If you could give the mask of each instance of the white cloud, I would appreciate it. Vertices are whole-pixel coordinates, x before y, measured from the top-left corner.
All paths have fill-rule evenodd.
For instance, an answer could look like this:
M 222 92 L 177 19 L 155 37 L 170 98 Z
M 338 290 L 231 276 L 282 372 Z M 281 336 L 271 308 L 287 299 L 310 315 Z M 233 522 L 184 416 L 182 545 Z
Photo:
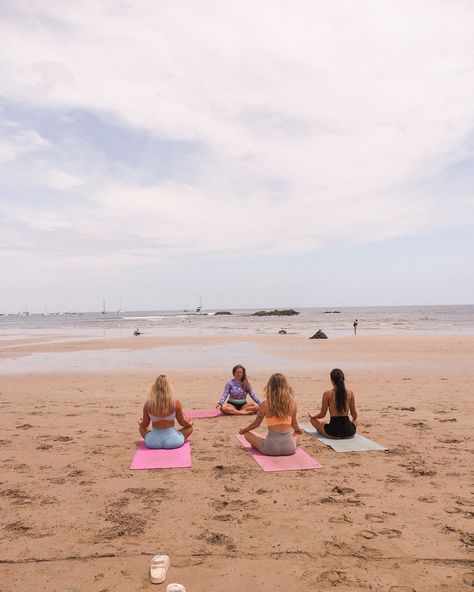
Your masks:
M 22 155 L 44 149 L 49 146 L 49 142 L 40 136 L 37 132 L 30 130 L 20 129 L 17 123 L 8 120 L 0 121 L 0 165 L 6 163 L 12 162 Z
M 89 212 L 82 203 L 80 220 L 70 226 L 122 251 L 183 253 L 298 252 L 340 242 L 350 244 L 426 232 L 432 229 L 474 222 L 472 201 L 464 196 L 421 190 L 419 185 L 463 157 L 472 157 L 468 141 L 474 127 L 474 83 L 472 22 L 474 7 L 468 2 L 396 4 L 388 1 L 348 2 L 240 2 L 234 6 L 219 2 L 150 2 L 86 2 L 82 9 L 56 1 L 19 3 L 1 22 L 0 93 L 8 102 L 64 112 L 81 109 L 114 115 L 123 126 L 141 128 L 161 138 L 192 140 L 200 146 L 197 178 L 191 183 L 168 182 L 146 187 L 121 182 L 109 174 L 95 187 L 87 170 L 68 172 L 68 167 L 42 159 L 24 172 L 29 185 L 62 190 L 80 190 L 95 207 Z M 16 140 L 0 148 L 4 161 L 45 146 L 36 132 L 16 132 Z

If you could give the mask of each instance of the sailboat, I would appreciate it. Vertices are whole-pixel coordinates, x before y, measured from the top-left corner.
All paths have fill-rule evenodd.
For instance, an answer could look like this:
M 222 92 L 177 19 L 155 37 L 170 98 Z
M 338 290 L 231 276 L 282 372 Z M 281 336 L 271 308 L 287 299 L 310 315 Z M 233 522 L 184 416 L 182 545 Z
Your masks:
M 208 313 L 202 311 L 203 306 L 202 303 L 202 297 L 200 293 L 199 298 L 199 304 L 196 309 L 195 314 L 204 315 L 208 315 Z
M 199 298 L 199 304 L 196 309 L 196 313 L 201 313 L 202 309 L 202 296 L 200 293 Z
M 26 300 L 25 303 L 25 309 L 21 312 L 17 313 L 17 316 L 22 317 L 30 316 L 30 312 L 28 310 L 28 304 Z

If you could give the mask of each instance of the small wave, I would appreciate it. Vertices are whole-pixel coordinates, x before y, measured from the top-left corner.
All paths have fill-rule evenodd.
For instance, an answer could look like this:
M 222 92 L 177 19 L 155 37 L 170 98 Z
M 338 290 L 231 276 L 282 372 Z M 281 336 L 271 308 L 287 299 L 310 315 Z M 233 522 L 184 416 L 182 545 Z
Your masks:
M 164 320 L 165 317 L 161 316 L 134 316 L 132 317 L 119 317 L 123 320 L 149 320 Z

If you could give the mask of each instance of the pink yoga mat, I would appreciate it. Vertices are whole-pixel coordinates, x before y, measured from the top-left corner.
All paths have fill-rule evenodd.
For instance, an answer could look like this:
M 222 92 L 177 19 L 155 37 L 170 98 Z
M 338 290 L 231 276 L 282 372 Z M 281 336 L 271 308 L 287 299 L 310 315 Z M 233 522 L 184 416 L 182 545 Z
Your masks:
M 224 415 L 219 408 L 214 408 L 210 409 L 189 410 L 184 412 L 185 417 L 191 419 L 195 419 L 210 418 L 219 417 Z
M 245 439 L 243 435 L 235 434 L 236 438 L 249 453 L 265 472 L 286 471 L 292 470 L 315 469 L 320 469 L 324 467 L 303 450 L 298 447 L 294 455 L 284 456 L 267 456 L 254 449 Z
M 190 442 L 186 441 L 182 447 L 170 450 L 158 449 L 150 449 L 146 447 L 142 439 L 139 443 L 130 467 L 131 470 L 152 469 L 177 468 L 182 468 L 191 467 L 191 451 Z

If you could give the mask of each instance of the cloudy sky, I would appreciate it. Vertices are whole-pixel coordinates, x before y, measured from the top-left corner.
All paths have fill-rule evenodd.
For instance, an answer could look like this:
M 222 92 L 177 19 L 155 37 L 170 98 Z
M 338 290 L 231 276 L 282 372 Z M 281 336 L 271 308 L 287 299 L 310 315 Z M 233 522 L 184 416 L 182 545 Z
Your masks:
M 474 4 L 470 0 L 445 2 L 327 1 L 117 0 L 0 0 L 0 312 L 18 312 L 28 303 L 29 311 L 99 310 L 105 297 L 108 307 L 137 311 L 195 306 L 201 293 L 206 308 L 243 307 L 474 303 Z

